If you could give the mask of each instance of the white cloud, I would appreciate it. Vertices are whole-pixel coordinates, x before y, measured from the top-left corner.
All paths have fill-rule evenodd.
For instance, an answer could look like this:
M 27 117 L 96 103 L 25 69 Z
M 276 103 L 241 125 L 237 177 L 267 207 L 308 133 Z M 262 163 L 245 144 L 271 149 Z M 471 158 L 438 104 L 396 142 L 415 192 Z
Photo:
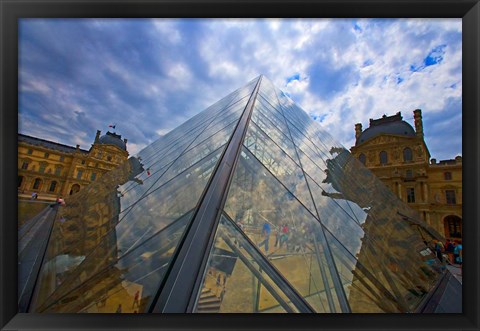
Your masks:
M 368 127 L 368 119 L 401 111 L 406 119 L 410 118 L 412 109 L 422 108 L 425 113 L 445 114 L 450 98 L 461 98 L 462 89 L 461 68 L 461 41 L 457 35 L 461 32 L 461 19 L 434 20 L 416 19 L 401 20 L 289 19 L 250 19 L 192 20 L 184 25 L 173 19 L 147 20 L 154 27 L 144 36 L 149 47 L 128 49 L 130 44 L 122 40 L 121 48 L 114 37 L 110 42 L 122 49 L 136 59 L 146 51 L 159 69 L 154 72 L 140 72 L 125 64 L 125 58 L 111 51 L 108 43 L 94 53 L 84 53 L 98 58 L 93 62 L 85 61 L 76 66 L 75 74 L 100 89 L 109 91 L 103 94 L 108 100 L 98 98 L 86 88 L 80 89 L 63 79 L 44 80 L 27 71 L 22 76 L 20 91 L 42 95 L 57 100 L 55 104 L 66 114 L 81 110 L 97 126 L 118 111 L 131 149 L 146 143 L 145 132 L 147 125 L 152 134 L 162 135 L 219 99 L 258 75 L 263 73 L 278 87 L 291 95 L 292 99 L 313 115 L 321 115 L 322 125 L 348 148 L 353 143 L 354 124 L 360 122 Z M 314 78 L 310 68 L 319 62 L 331 65 L 333 69 L 352 68 L 343 90 L 327 100 L 311 87 Z M 433 48 L 446 44 L 442 62 L 412 73 L 411 65 L 420 66 Z M 115 83 L 112 79 L 121 81 L 132 97 L 132 102 L 121 93 L 126 90 L 109 88 Z M 108 20 L 91 21 L 102 28 L 96 32 L 101 34 L 109 24 Z M 28 61 L 40 63 L 49 59 L 39 53 L 37 57 L 25 57 Z M 65 38 L 55 41 L 52 49 L 61 52 Z M 121 36 L 121 20 L 116 20 L 115 27 Z M 299 73 L 300 79 L 287 82 L 287 78 Z M 88 107 L 79 102 L 79 98 L 88 99 Z M 96 36 L 88 34 L 86 39 L 93 43 Z M 34 44 L 28 42 L 28 50 L 35 51 Z

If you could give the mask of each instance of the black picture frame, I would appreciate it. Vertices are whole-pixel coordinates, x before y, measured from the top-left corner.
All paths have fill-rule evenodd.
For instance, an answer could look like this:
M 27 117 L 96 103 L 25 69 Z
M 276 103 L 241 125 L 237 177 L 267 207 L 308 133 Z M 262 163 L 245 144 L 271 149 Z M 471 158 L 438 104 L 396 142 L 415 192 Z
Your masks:
M 374 329 L 397 330 L 479 330 L 479 293 L 478 254 L 480 247 L 478 202 L 479 184 L 479 115 L 480 7 L 478 0 L 322 0 L 309 1 L 281 0 L 222 0 L 172 0 L 114 1 L 74 0 L 70 1 L 46 0 L 30 1 L 2 0 L 0 4 L 1 18 L 1 66 L 2 78 L 0 124 L 0 209 L 1 213 L 0 304 L 0 327 L 5 330 L 97 330 L 112 329 L 116 330 L 219 329 L 280 329 L 365 330 Z M 29 17 L 199 17 L 210 18 L 233 17 L 343 17 L 462 18 L 463 75 L 463 188 L 464 252 L 466 262 L 463 272 L 463 313 L 427 315 L 411 314 L 369 314 L 271 315 L 264 316 L 237 314 L 216 315 L 178 314 L 17 314 L 17 192 L 16 188 L 18 107 L 18 19 Z

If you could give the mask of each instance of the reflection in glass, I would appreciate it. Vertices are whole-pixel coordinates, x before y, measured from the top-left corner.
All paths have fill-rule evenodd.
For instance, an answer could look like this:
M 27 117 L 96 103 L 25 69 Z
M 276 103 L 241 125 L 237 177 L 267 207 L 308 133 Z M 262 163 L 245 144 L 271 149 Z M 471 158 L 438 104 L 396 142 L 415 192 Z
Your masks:
M 80 282 L 85 281 L 77 276 L 82 273 L 87 279 L 109 264 L 138 246 L 150 236 L 150 234 L 163 229 L 195 206 L 217 162 L 222 150 L 221 148 L 216 151 L 191 167 L 149 195 L 137 201 L 135 205 L 116 226 L 104 235 L 94 248 L 82 255 L 82 260 L 76 260 L 76 264 L 67 269 L 58 270 L 55 264 L 48 261 L 57 261 L 58 255 L 51 255 L 42 271 L 38 287 L 39 295 L 36 301 L 36 307 L 43 307 L 52 303 L 69 291 Z M 51 241 L 51 245 L 58 246 L 61 240 Z M 59 225 L 61 232 L 63 226 L 68 223 L 68 219 Z
M 198 296 L 194 312 L 201 313 L 268 313 L 297 312 L 296 308 L 278 286 L 272 280 L 267 273 L 260 266 L 254 252 L 252 257 L 252 250 L 241 234 L 226 218 L 222 217 L 218 227 L 203 279 L 201 290 Z
M 143 244 L 117 260 L 112 261 L 94 275 L 88 278 L 85 274 L 81 273 L 76 276 L 82 278 L 82 283 L 65 294 L 56 298 L 56 300 L 49 305 L 42 308 L 41 312 L 67 312 L 112 313 L 142 313 L 147 312 L 165 274 L 170 260 L 187 223 L 191 216 L 191 212 L 185 215 L 154 235 L 149 237 Z
M 39 280 L 34 301 L 41 302 L 55 290 L 64 280 L 64 275 L 76 268 L 97 245 L 102 244 L 103 254 L 115 254 L 115 237 L 109 237 L 108 241 L 104 238 L 117 225 L 120 206 L 117 186 L 128 181 L 142 182 L 137 177 L 143 170 L 143 165 L 137 158 L 131 157 L 127 161 L 105 174 L 97 181 L 93 182 L 73 197 L 65 198 L 66 206 L 60 206 L 56 217 Z
M 338 312 L 337 294 L 330 277 L 333 270 L 325 262 L 325 245 L 320 234 L 321 226 L 317 219 L 286 188 L 279 179 L 274 177 L 248 150 L 244 148 L 239 159 L 224 209 L 227 214 L 234 220 L 260 252 L 266 256 L 270 262 L 315 310 L 319 312 Z

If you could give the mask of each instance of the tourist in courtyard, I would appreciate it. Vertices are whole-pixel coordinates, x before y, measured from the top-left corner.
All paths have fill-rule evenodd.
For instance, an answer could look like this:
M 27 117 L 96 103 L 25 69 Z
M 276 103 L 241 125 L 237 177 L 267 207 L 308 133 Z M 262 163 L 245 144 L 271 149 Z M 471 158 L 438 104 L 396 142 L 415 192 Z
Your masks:
M 460 241 L 454 241 L 454 247 L 453 252 L 454 256 L 454 260 L 456 264 L 460 264 L 461 265 L 463 261 L 462 257 L 462 253 L 463 247 Z
M 133 309 L 136 305 L 138 308 L 139 304 L 139 291 L 137 290 L 134 296 L 134 299 L 132 307 Z
M 269 223 L 267 222 L 265 222 L 262 228 L 262 235 L 264 239 L 264 240 L 257 245 L 260 247 L 264 246 L 265 248 L 265 252 L 268 253 L 269 247 L 269 239 L 271 231 L 271 228 Z

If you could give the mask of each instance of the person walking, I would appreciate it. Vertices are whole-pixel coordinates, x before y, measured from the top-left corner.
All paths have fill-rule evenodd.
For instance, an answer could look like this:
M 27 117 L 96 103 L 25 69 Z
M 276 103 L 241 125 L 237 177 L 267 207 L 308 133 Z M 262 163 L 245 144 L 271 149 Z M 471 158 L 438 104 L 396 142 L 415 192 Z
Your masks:
M 139 295 L 140 295 L 138 290 L 137 290 L 134 296 L 134 302 L 133 300 L 132 310 L 135 306 L 139 307 Z
M 275 242 L 274 246 L 275 248 L 279 246 L 279 244 L 281 248 L 281 229 L 278 225 L 278 227 L 275 227 Z
M 284 245 L 282 244 L 288 245 L 287 240 L 288 242 L 289 230 L 288 225 L 286 224 L 284 224 L 282 228 L 282 232 L 280 240 L 280 248 Z
M 453 251 L 455 263 L 461 265 L 463 261 L 462 256 L 462 252 L 463 248 L 461 243 L 457 241 L 454 241 L 454 249 Z
M 264 239 L 264 240 L 257 245 L 260 247 L 264 246 L 265 252 L 268 253 L 269 247 L 269 239 L 271 231 L 271 228 L 269 223 L 268 222 L 264 222 L 264 224 L 262 228 L 262 235 Z
M 445 252 L 447 253 L 449 260 L 450 264 L 452 264 L 456 261 L 454 261 L 453 252 L 454 248 L 453 243 L 449 240 L 451 239 L 447 239 L 445 245 Z
M 443 263 L 443 257 L 442 252 L 444 248 L 444 246 L 440 241 L 436 241 L 435 243 L 435 247 L 434 247 L 436 254 L 437 258 Z

